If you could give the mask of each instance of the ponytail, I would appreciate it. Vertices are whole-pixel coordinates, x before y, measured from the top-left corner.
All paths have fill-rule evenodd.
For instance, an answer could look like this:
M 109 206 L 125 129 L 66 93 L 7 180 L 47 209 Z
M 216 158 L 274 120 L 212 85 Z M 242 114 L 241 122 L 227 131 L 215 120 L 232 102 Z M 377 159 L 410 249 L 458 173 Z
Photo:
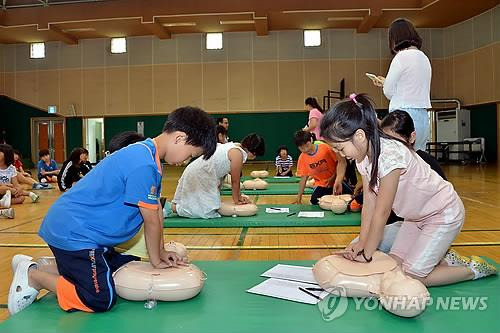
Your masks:
M 371 152 L 371 159 L 372 167 L 369 184 L 371 190 L 373 191 L 377 183 L 378 167 L 378 161 L 381 150 L 381 138 L 388 138 L 381 130 L 378 125 L 375 109 L 373 102 L 366 94 L 351 94 L 348 98 L 334 105 L 331 110 L 326 113 L 321 122 L 321 136 L 328 141 L 335 142 L 345 142 L 350 140 L 358 129 L 363 130 L 368 140 Z

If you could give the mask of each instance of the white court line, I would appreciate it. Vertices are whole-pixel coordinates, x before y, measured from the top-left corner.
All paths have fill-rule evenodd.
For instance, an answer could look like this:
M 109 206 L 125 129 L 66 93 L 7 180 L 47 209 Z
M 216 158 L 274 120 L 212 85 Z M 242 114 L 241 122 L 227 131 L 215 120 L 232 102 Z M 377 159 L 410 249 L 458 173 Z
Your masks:
M 499 207 L 488 203 L 486 203 L 482 201 L 466 197 L 462 196 L 461 197 L 461 198 L 472 202 L 484 205 L 490 207 L 494 208 L 498 208 Z

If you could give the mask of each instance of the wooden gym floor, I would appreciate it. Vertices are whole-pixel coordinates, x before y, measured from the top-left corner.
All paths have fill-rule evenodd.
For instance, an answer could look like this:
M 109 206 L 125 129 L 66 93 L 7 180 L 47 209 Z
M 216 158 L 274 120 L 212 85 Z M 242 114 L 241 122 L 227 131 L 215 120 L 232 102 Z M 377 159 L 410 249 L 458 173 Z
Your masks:
M 316 260 L 329 254 L 332 250 L 344 248 L 357 234 L 359 227 L 275 227 L 271 228 L 164 228 L 165 239 L 181 242 L 188 246 L 190 260 Z M 500 167 L 489 165 L 484 167 L 451 165 L 444 167 L 444 171 L 460 195 L 466 208 L 466 221 L 463 229 L 452 246 L 464 255 L 484 255 L 500 263 Z M 0 219 L 0 226 L 0 295 L 0 322 L 8 318 L 7 297 L 12 275 L 10 265 L 11 258 L 14 254 L 23 253 L 34 257 L 51 254 L 43 240 L 37 236 L 37 231 L 46 212 L 60 194 L 58 189 L 37 192 L 41 195 L 39 203 L 33 205 L 28 198 L 24 204 L 15 206 L 16 218 L 12 220 Z M 169 166 L 164 168 L 163 195 L 170 200 L 175 192 L 175 186 L 183 168 Z M 258 204 L 289 204 L 294 200 L 294 196 L 259 196 Z M 265 165 L 245 165 L 244 175 L 248 175 L 251 170 L 262 169 Z M 308 197 L 304 196 L 304 203 L 308 203 Z M 270 163 L 270 170 L 274 169 Z

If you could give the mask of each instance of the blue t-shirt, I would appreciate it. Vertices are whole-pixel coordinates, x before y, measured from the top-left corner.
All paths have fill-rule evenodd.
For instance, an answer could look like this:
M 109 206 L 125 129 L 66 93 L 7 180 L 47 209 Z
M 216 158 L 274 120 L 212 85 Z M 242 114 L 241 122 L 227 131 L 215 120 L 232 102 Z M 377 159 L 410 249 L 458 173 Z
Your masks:
M 117 151 L 100 162 L 92 171 L 65 193 L 51 206 L 40 227 L 39 234 L 49 245 L 68 251 L 74 251 L 104 247 L 111 247 L 131 239 L 139 230 L 144 221 L 138 207 L 158 209 L 158 201 L 161 191 L 161 166 L 156 146 L 152 139 L 147 139 Z
M 42 176 L 41 172 L 43 168 L 46 172 L 53 171 L 57 170 L 57 162 L 56 164 L 55 160 L 51 160 L 49 165 L 46 164 L 43 160 L 39 160 L 38 165 L 38 177 L 41 178 Z

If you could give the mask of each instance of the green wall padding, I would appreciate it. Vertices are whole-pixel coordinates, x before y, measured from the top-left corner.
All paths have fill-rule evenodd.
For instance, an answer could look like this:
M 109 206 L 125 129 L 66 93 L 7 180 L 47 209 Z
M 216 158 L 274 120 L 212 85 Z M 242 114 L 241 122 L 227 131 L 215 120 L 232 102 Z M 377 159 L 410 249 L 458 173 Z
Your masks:
M 0 96 L 0 112 L 1 118 L 0 127 L 0 131 L 6 130 L 7 136 L 7 142 L 15 148 L 20 151 L 24 158 L 30 159 L 31 155 L 31 144 L 30 121 L 32 117 L 58 117 L 42 110 L 19 102 L 11 99 L 5 96 Z
M 307 122 L 307 112 L 287 112 L 235 114 L 224 115 L 229 119 L 229 136 L 231 141 L 240 141 L 247 134 L 254 132 L 264 137 L 266 144 L 266 154 L 257 160 L 271 161 L 275 159 L 277 148 L 281 145 L 286 145 L 290 149 L 290 153 L 296 162 L 299 154 L 293 142 L 293 133 L 297 130 L 305 126 Z M 118 117 L 110 117 L 104 119 L 105 141 L 108 142 L 115 135 L 123 131 L 132 130 L 137 130 L 137 121 L 144 121 L 144 132 L 146 137 L 153 137 L 160 134 L 166 119 L 166 115 L 160 116 L 140 116 Z M 214 119 L 222 115 L 214 114 Z
M 82 123 L 83 121 L 81 117 L 72 117 L 70 118 L 66 118 L 66 149 L 68 157 L 70 153 L 74 148 L 83 147 L 83 132 Z
M 486 157 L 488 162 L 493 162 L 497 161 L 497 121 L 497 117 L 496 104 L 489 104 L 474 106 L 468 106 L 464 108 L 470 110 L 471 126 L 471 137 L 484 137 L 486 142 Z

